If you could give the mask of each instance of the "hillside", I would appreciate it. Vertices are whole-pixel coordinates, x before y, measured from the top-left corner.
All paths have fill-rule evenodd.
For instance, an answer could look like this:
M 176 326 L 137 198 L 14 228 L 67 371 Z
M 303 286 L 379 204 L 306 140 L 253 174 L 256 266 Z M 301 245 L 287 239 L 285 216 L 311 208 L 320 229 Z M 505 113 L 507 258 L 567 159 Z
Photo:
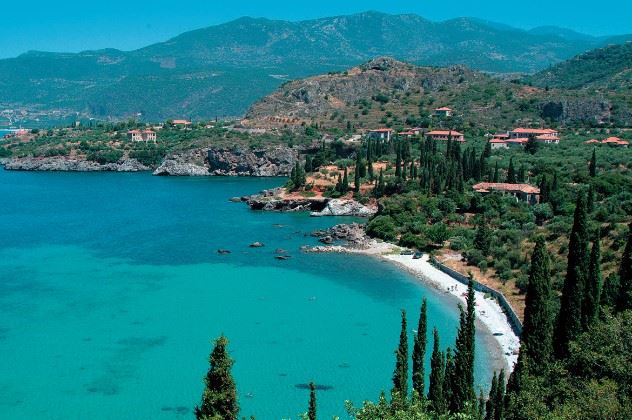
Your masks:
M 549 69 L 540 72 L 529 78 L 534 85 L 573 89 L 589 88 L 617 90 L 632 89 L 632 41 L 619 45 L 610 45 L 600 49 L 590 51 L 579 55 L 567 61 L 558 64 Z
M 628 101 L 630 94 L 613 93 L 596 96 L 591 94 L 539 88 L 504 80 L 460 66 L 442 68 L 414 66 L 389 58 L 379 58 L 344 72 L 318 76 L 286 83 L 272 94 L 255 103 L 246 114 L 244 123 L 251 126 L 266 127 L 317 124 L 322 127 L 366 129 L 381 126 L 395 127 L 412 126 L 454 128 L 464 130 L 507 129 L 517 125 L 537 125 L 545 123 L 604 125 L 612 124 L 622 126 L 632 125 L 632 110 Z M 447 120 L 431 118 L 434 108 L 448 106 L 455 110 L 455 116 Z
M 243 18 L 227 23 L 185 33 L 170 40 L 133 51 L 126 52 L 110 49 L 73 54 L 63 53 L 29 52 L 16 58 L 0 60 L 0 104 L 5 109 L 20 109 L 42 120 L 78 112 L 85 116 L 101 118 L 123 118 L 142 114 L 145 119 L 153 120 L 184 116 L 191 118 L 212 118 L 218 115 L 241 115 L 253 101 L 272 91 L 284 81 L 343 69 L 385 54 L 417 64 L 442 66 L 460 64 L 476 69 L 493 72 L 534 72 L 582 52 L 605 44 L 608 40 L 586 36 L 569 36 L 562 30 L 525 31 L 476 19 L 464 18 L 435 23 L 415 15 L 392 15 L 368 12 L 359 14 L 298 22 Z

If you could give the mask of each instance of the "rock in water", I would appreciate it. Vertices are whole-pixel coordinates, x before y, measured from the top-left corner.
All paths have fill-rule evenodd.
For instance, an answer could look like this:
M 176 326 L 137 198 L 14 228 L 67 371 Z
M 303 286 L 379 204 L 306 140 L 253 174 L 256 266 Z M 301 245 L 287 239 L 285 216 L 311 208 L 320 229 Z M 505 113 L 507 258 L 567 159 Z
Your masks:
M 255 242 L 251 244 L 248 246 L 252 248 L 257 248 L 264 247 L 264 244 L 260 242 Z

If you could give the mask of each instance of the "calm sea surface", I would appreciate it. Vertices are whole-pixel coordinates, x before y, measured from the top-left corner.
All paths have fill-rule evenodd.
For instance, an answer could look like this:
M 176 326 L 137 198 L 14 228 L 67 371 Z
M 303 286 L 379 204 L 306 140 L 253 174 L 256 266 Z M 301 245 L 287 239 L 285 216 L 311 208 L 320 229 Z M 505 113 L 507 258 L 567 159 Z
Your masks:
M 362 256 L 300 254 L 299 246 L 314 243 L 308 232 L 350 219 L 311 218 L 306 214 L 251 212 L 245 204 L 228 202 L 228 198 L 279 185 L 279 179 L 189 178 L 152 177 L 148 174 L 0 172 L 0 419 L 107 419 L 122 418 L 145 419 L 190 418 L 201 393 L 212 339 L 223 333 L 229 338 L 242 415 L 266 419 L 295 418 L 307 408 L 308 392 L 299 386 L 312 381 L 334 388 L 318 392 L 319 414 L 325 419 L 334 414 L 346 417 L 342 403 L 376 398 L 381 390 L 389 390 L 399 332 L 399 308 L 408 309 L 410 334 L 416 326 L 420 298 L 426 296 L 429 302 L 429 327 L 438 326 L 444 346 L 454 342 L 458 317 L 454 303 L 386 263 Z M 477 382 L 488 383 L 487 348 L 479 336 L 477 343 Z M 273 258 L 275 248 L 287 249 L 293 258 L 282 262 Z M 264 242 L 266 247 L 254 249 L 247 246 L 254 241 Z M 217 255 L 217 248 L 231 249 L 231 255 Z

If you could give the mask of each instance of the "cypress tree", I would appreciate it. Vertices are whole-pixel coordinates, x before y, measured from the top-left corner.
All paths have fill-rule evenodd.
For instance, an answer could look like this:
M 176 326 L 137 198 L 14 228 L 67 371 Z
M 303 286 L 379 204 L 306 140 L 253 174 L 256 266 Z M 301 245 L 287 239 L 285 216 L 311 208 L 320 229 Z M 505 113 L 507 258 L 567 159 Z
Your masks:
M 589 165 L 589 173 L 590 177 L 595 177 L 596 175 L 596 150 L 594 147 L 593 150 L 591 158 Z
M 446 405 L 446 410 L 449 409 L 453 411 L 453 401 L 457 394 L 454 389 L 458 387 L 456 382 L 455 373 L 455 363 L 452 350 L 449 346 L 445 352 L 445 363 L 444 374 L 443 389 L 444 397 Z
M 615 308 L 617 300 L 619 295 L 620 289 L 620 284 L 619 277 L 617 273 L 611 273 L 604 281 L 601 295 L 600 306 L 606 307 Z
M 497 376 L 495 371 L 494 371 L 488 397 L 486 404 L 485 416 L 485 420 L 494 420 L 495 416 L 495 408 L 497 392 L 498 385 L 498 381 Z
M 314 383 L 310 381 L 309 387 L 310 391 L 310 395 L 308 411 L 308 420 L 316 420 L 317 416 L 316 415 L 316 388 Z
M 373 180 L 374 179 L 374 175 L 373 162 L 372 157 L 369 157 L 367 161 L 367 170 L 369 179 Z
M 434 342 L 433 347 L 433 352 L 431 358 L 431 367 L 429 389 L 427 397 L 433 410 L 440 415 L 446 412 L 446 403 L 443 386 L 444 384 L 445 364 L 444 355 L 440 349 L 439 334 L 436 328 L 433 328 L 433 335 Z
M 313 170 L 313 161 L 311 156 L 309 155 L 306 156 L 306 157 L 304 169 L 306 173 L 311 173 Z
M 475 417 L 479 420 L 484 420 L 485 416 L 486 406 L 486 402 L 485 397 L 483 393 L 483 389 L 481 387 L 479 390 L 479 395 L 477 407 L 477 417 Z
M 582 303 L 588 268 L 588 251 L 586 201 L 584 194 L 580 192 L 578 196 L 575 210 L 573 227 L 571 232 L 569 245 L 567 271 L 563 287 L 555 341 L 555 347 L 557 358 L 565 358 L 568 353 L 568 345 L 582 330 L 581 326 Z
M 499 182 L 499 170 L 498 161 L 496 161 L 493 177 L 492 182 L 497 183 Z
M 335 188 L 336 191 L 340 193 L 343 193 L 343 183 L 341 174 L 338 171 L 338 177 L 337 182 Z
M 401 153 L 400 148 L 398 145 L 396 152 L 396 162 L 395 175 L 396 177 L 400 177 L 402 176 L 401 165 Z
M 518 171 L 517 176 L 517 182 L 520 183 L 524 183 L 526 180 L 526 169 L 524 165 L 522 164 L 521 164 Z
M 543 369 L 552 356 L 553 350 L 553 315 L 551 305 L 553 298 L 550 279 L 550 258 L 546 248 L 544 237 L 538 237 L 531 259 L 528 284 L 526 296 L 523 328 L 521 338 L 521 349 L 534 363 L 534 367 Z
M 205 386 L 200 405 L 195 407 L 195 415 L 198 420 L 204 420 L 218 418 L 229 420 L 236 419 L 238 415 L 239 409 L 236 387 L 231 371 L 234 362 L 230 357 L 227 350 L 228 342 L 227 338 L 222 335 L 215 342 L 214 348 L 210 356 L 210 367 L 205 378 Z
M 513 157 L 511 157 L 510 160 L 507 174 L 507 178 L 506 182 L 511 184 L 515 184 L 517 182 L 516 175 L 513 163 Z
M 401 328 L 399 345 L 395 353 L 396 355 L 396 363 L 392 379 L 393 383 L 393 387 L 392 392 L 393 398 L 402 401 L 407 398 L 408 390 L 408 343 L 407 334 L 406 311 L 402 309 L 401 316 Z
M 494 408 L 495 408 L 494 415 L 495 420 L 504 420 L 505 396 L 505 376 L 504 369 L 502 369 L 498 377 L 497 384 L 496 393 L 494 397 L 495 401 Z
M 360 168 L 357 162 L 356 165 L 354 172 L 354 190 L 355 192 L 359 192 L 360 190 Z
M 619 280 L 619 292 L 616 301 L 616 309 L 620 311 L 632 309 L 632 222 L 629 226 L 628 237 L 626 245 L 620 265 L 618 274 Z
M 349 190 L 348 170 L 346 166 L 344 169 L 344 173 L 342 183 L 342 192 L 343 194 L 348 192 Z
M 587 197 L 587 212 L 591 214 L 594 210 L 595 196 L 595 192 L 593 184 L 590 184 L 589 187 Z
M 424 390 L 424 381 L 425 375 L 424 362 L 426 350 L 427 318 L 427 302 L 425 297 L 422 302 L 419 319 L 417 333 L 414 340 L 414 344 L 412 356 L 412 379 L 413 391 L 416 391 L 419 397 L 423 397 L 425 395 Z
M 465 312 L 460 306 L 460 323 L 456 343 L 456 347 L 454 359 L 454 381 L 451 388 L 450 407 L 453 412 L 461 412 L 465 407 L 466 403 L 474 401 L 476 397 L 474 389 L 474 364 L 475 342 L 475 298 L 472 279 L 470 280 L 466 299 L 466 308 Z
M 488 142 L 487 141 L 483 151 L 483 155 L 481 155 L 485 158 L 487 158 L 491 157 L 492 152 L 491 143 Z
M 599 315 L 602 287 L 601 261 L 600 248 L 600 230 L 598 229 L 597 234 L 593 243 L 590 258 L 587 280 L 583 299 L 582 322 L 584 330 L 588 330 L 594 321 L 596 321 Z

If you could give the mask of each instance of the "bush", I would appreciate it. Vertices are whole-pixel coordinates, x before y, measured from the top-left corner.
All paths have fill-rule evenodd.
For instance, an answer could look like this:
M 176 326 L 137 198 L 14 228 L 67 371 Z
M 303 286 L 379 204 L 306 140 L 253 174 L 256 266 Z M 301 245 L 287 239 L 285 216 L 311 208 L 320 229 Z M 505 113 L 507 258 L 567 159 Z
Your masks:
M 380 238 L 386 241 L 394 242 L 397 238 L 397 233 L 395 223 L 393 219 L 389 216 L 377 216 L 368 223 L 367 228 L 367 234 L 372 237 Z
M 98 151 L 90 152 L 86 155 L 86 159 L 92 161 L 98 162 L 100 164 L 115 163 L 119 161 L 123 156 L 123 152 L 118 150 L 111 149 L 107 150 L 102 150 Z

